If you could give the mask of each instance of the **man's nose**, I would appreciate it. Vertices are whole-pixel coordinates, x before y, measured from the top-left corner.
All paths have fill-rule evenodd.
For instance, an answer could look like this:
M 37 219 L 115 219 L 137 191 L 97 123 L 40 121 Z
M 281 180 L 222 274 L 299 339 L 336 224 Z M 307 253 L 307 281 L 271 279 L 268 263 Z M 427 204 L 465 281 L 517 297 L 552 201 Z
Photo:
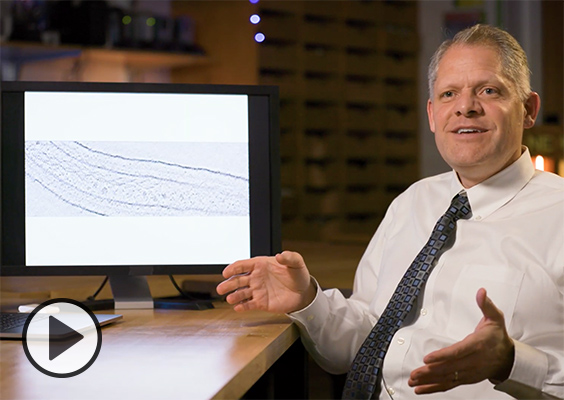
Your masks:
M 457 116 L 463 116 L 470 117 L 476 115 L 480 115 L 483 113 L 483 109 L 479 100 L 474 93 L 466 92 L 462 92 L 459 96 L 456 103 L 455 108 L 455 112 Z

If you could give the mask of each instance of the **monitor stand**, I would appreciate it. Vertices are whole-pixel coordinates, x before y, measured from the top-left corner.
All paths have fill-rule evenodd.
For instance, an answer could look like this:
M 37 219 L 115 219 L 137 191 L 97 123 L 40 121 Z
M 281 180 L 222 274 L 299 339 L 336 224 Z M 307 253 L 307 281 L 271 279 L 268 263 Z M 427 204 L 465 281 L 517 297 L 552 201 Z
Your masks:
M 214 308 L 211 300 L 205 299 L 195 299 L 179 296 L 153 299 L 151 295 L 148 283 L 145 276 L 114 276 L 109 276 L 109 281 L 114 299 L 87 301 L 83 303 L 93 311 L 109 309 L 123 310 L 128 309 L 151 309 L 155 308 L 170 309 L 179 309 L 202 310 Z
M 148 283 L 145 276 L 110 276 L 109 280 L 114 299 L 114 309 L 150 309 L 154 308 L 153 299 L 151 295 Z

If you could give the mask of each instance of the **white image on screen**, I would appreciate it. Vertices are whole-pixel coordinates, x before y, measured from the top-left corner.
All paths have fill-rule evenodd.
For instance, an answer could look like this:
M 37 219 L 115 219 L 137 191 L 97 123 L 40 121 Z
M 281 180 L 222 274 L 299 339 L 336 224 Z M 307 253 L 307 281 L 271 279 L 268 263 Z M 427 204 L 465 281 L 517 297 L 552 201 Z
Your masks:
M 142 93 L 38 93 L 26 93 L 25 102 L 26 178 L 26 265 L 87 265 L 224 264 L 250 255 L 250 230 L 248 158 L 248 98 L 243 95 L 160 94 Z
M 207 143 L 95 142 L 27 141 L 26 146 L 26 213 L 27 217 L 107 216 L 111 217 L 126 216 L 244 216 L 249 214 L 248 158 L 246 143 Z

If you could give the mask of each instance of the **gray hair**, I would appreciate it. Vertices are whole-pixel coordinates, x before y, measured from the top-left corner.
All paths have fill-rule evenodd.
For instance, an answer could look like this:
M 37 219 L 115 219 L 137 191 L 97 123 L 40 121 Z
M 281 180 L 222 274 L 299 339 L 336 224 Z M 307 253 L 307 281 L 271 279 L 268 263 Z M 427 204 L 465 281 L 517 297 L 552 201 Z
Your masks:
M 457 33 L 452 40 L 447 40 L 442 43 L 434 54 L 429 65 L 428 74 L 429 93 L 431 100 L 433 97 L 433 87 L 437 78 L 437 73 L 439 64 L 447 50 L 454 45 L 474 45 L 487 46 L 497 51 L 500 57 L 503 69 L 503 75 L 513 83 L 517 91 L 519 97 L 523 102 L 528 98 L 531 92 L 530 81 L 530 71 L 526 54 L 515 38 L 505 31 L 499 28 L 481 24 L 478 24 Z

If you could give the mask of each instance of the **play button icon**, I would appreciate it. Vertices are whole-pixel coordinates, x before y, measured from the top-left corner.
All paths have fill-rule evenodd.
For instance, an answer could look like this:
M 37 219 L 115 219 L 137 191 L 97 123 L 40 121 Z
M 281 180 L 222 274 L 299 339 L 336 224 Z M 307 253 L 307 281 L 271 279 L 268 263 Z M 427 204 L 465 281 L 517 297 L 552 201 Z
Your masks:
M 67 350 L 78 342 L 84 338 L 84 336 L 52 316 L 49 316 L 49 360 L 51 361 Z M 62 337 L 65 339 L 58 340 L 54 338 Z
M 75 376 L 83 372 L 91 366 L 100 352 L 102 340 L 102 335 L 98 320 L 90 310 L 80 303 L 70 299 L 52 299 L 41 304 L 30 314 L 24 327 L 23 342 L 24 351 L 28 359 L 34 367 L 44 374 L 54 377 L 62 378 Z

